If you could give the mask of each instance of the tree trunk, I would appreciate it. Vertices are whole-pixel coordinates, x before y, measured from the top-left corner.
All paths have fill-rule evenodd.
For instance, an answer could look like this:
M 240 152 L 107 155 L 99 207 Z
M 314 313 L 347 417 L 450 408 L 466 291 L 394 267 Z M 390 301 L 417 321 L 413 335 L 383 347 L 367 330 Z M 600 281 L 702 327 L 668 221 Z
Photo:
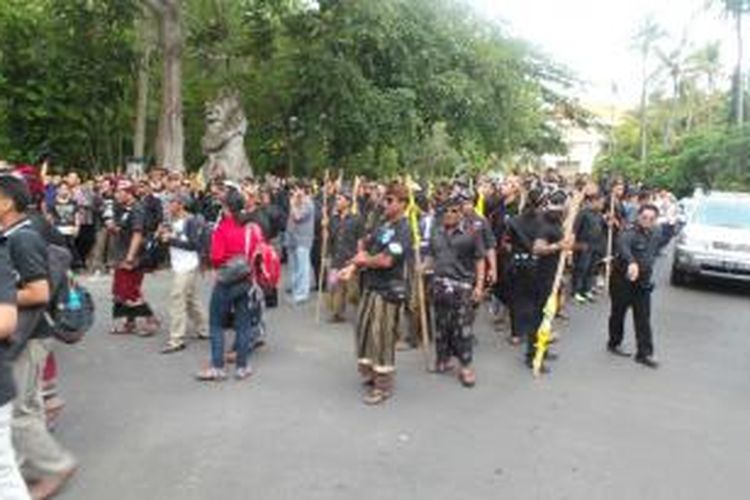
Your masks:
M 171 171 L 184 171 L 184 140 L 182 98 L 182 56 L 184 43 L 182 25 L 182 7 L 181 0 L 151 0 L 150 5 L 157 4 L 155 10 L 159 17 L 162 54 L 163 59 L 162 96 L 156 147 L 157 165 Z
M 744 122 L 744 86 L 743 63 L 743 49 L 742 20 L 742 11 L 735 12 L 736 20 L 737 53 L 737 71 L 736 104 L 736 118 L 738 127 L 742 127 Z
M 648 123 L 646 114 L 647 112 L 647 86 L 648 82 L 647 67 L 648 53 L 644 50 L 642 64 L 642 82 L 640 102 L 640 120 L 641 162 L 644 166 L 647 162 L 648 150 L 648 130 L 647 132 Z
M 144 49 L 138 69 L 136 116 L 134 135 L 134 143 L 133 156 L 140 159 L 144 158 L 145 150 L 147 120 L 148 108 L 149 74 L 150 58 L 152 47 L 147 44 Z

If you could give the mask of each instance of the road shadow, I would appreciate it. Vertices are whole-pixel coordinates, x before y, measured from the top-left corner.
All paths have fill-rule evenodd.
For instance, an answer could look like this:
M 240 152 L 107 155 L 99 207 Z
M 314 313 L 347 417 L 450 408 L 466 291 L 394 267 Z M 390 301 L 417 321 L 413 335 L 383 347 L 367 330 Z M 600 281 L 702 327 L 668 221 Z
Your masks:
M 750 298 L 750 282 L 744 282 L 723 280 L 707 277 L 695 277 L 685 284 L 678 287 L 671 285 L 672 287 L 685 289 L 693 291 L 711 293 L 718 293 L 736 297 L 746 297 Z

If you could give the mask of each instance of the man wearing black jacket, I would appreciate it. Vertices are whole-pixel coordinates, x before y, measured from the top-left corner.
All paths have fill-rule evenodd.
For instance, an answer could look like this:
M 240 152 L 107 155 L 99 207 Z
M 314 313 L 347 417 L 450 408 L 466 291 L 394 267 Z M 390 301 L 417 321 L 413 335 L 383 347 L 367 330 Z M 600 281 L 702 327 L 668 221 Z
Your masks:
M 163 226 L 159 233 L 160 237 L 170 248 L 170 260 L 173 272 L 173 283 L 171 295 L 170 320 L 170 338 L 162 353 L 167 354 L 183 350 L 186 346 L 185 340 L 188 320 L 194 327 L 197 338 L 208 338 L 206 317 L 200 304 L 196 288 L 200 270 L 201 234 L 205 223 L 200 217 L 188 213 L 186 208 L 190 203 L 189 197 L 176 193 L 169 199 L 168 208 L 171 223 L 167 226 Z
M 25 476 L 36 481 L 30 491 L 33 498 L 46 498 L 55 494 L 76 470 L 75 458 L 52 437 L 47 428 L 41 386 L 41 374 L 49 352 L 48 347 L 49 340 L 43 317 L 50 299 L 49 265 L 46 242 L 36 230 L 25 212 L 32 200 L 25 182 L 15 175 L 0 175 L 0 226 L 3 238 L 7 240 L 8 252 L 15 276 L 16 300 L 19 312 L 18 327 L 9 353 L 18 390 L 14 403 L 12 425 L 14 446 L 18 455 L 18 461 Z
M 632 307 L 633 312 L 637 346 L 636 361 L 650 368 L 658 368 L 658 363 L 653 356 L 654 351 L 650 318 L 651 314 L 651 295 L 653 288 L 652 276 L 655 260 L 659 251 L 660 237 L 654 230 L 659 210 L 653 205 L 647 204 L 640 207 L 635 225 L 623 231 L 617 239 L 615 263 L 610 283 L 611 309 L 609 320 L 609 334 L 608 351 L 619 356 L 628 357 L 631 355 L 620 347 L 624 336 L 624 322 L 627 311 Z

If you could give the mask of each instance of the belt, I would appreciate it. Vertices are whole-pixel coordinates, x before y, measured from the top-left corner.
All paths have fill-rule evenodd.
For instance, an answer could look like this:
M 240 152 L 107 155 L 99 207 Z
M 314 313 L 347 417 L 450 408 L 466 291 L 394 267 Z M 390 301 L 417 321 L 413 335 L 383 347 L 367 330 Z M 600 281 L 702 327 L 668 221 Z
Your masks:
M 469 290 L 473 289 L 473 284 L 445 277 L 435 277 L 435 283 L 445 286 L 447 290 L 458 289 Z

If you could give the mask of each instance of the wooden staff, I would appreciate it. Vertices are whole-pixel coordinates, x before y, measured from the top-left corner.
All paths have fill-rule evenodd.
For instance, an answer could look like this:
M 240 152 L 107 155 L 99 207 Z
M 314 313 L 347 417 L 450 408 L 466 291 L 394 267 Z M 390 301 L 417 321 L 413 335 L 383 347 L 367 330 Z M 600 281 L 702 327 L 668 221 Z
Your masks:
M 328 248 L 328 226 L 329 222 L 328 213 L 328 205 L 327 190 L 329 179 L 329 172 L 327 168 L 324 175 L 323 196 L 321 230 L 321 247 L 320 266 L 319 270 L 316 309 L 316 323 L 320 323 L 321 310 L 323 290 L 323 281 L 325 278 L 326 267 L 325 265 Z
M 360 185 L 360 177 L 355 175 L 355 178 L 352 193 L 352 204 L 351 211 L 352 215 L 359 215 L 359 202 L 358 193 Z
M 417 296 L 419 311 L 420 326 L 422 341 L 422 349 L 425 356 L 426 369 L 430 371 L 432 367 L 432 363 L 429 337 L 428 332 L 428 323 L 426 305 L 426 296 L 423 276 L 421 256 L 421 234 L 419 226 L 418 208 L 414 196 L 412 184 L 411 180 L 407 178 L 407 185 L 409 196 L 409 204 L 407 210 L 408 221 L 411 229 L 414 255 L 415 276 L 417 288 Z
M 612 269 L 613 243 L 615 199 L 614 192 L 610 191 L 610 198 L 609 211 L 610 221 L 608 225 L 607 246 L 607 250 L 605 262 L 605 290 L 609 292 L 610 281 Z
M 532 362 L 532 368 L 534 376 L 538 377 L 541 373 L 542 364 L 552 336 L 552 323 L 557 313 L 559 304 L 558 299 L 558 293 L 560 289 L 568 251 L 561 251 L 552 290 L 546 302 L 543 313 L 543 318 L 540 326 L 537 332 L 537 337 L 535 357 Z M 563 225 L 564 234 L 562 242 L 574 237 L 574 223 L 580 208 L 583 197 L 583 193 L 576 193 L 569 203 L 568 212 Z

